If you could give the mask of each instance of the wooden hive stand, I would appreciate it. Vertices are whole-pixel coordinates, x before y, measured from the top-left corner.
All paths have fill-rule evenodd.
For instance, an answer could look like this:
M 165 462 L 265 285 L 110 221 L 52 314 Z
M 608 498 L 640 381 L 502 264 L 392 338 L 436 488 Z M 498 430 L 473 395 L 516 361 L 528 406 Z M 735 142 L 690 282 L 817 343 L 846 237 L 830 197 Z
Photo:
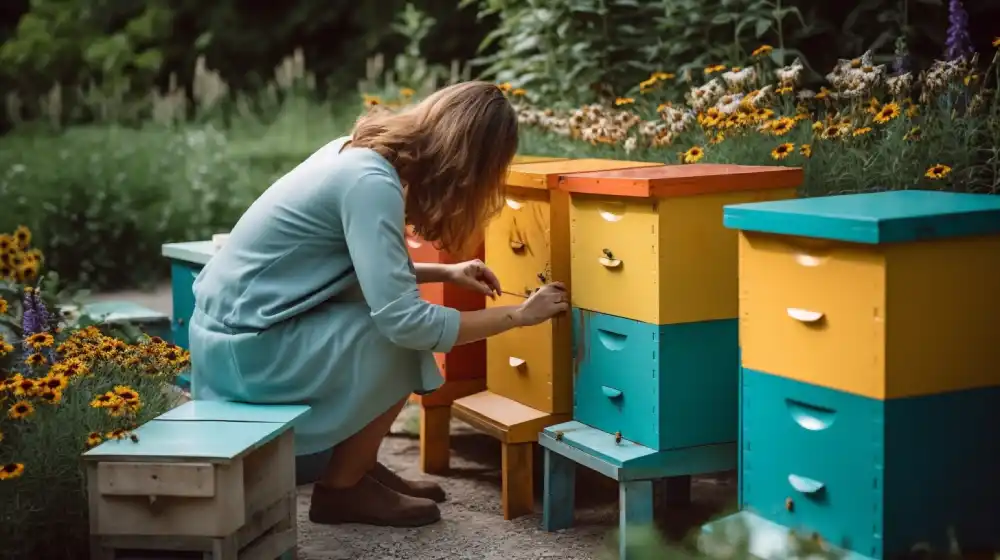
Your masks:
M 568 420 L 572 406 L 571 321 L 567 315 L 535 326 L 511 330 L 487 340 L 487 390 L 454 401 L 452 410 L 456 417 L 500 441 L 502 450 L 502 506 L 505 519 L 512 519 L 532 512 L 534 508 L 532 455 L 539 431 L 546 426 Z M 568 194 L 555 189 L 559 175 L 575 172 L 657 166 L 651 163 L 595 159 L 578 159 L 516 164 L 508 172 L 505 205 L 500 216 L 488 225 L 486 235 L 486 263 L 498 277 L 504 292 L 497 300 L 487 302 L 487 306 L 520 305 L 536 289 L 547 283 L 561 281 L 570 289 Z
M 575 465 L 585 466 L 618 482 L 620 501 L 619 558 L 626 559 L 632 529 L 653 523 L 654 482 L 662 484 L 673 504 L 689 500 L 691 475 L 730 470 L 737 466 L 739 359 L 736 234 L 721 224 L 725 204 L 793 198 L 802 178 L 802 169 L 703 164 L 663 166 L 566 174 L 559 177 L 559 189 L 570 194 L 570 240 L 574 346 L 573 421 L 546 427 L 538 440 L 545 450 L 544 529 L 553 530 L 568 527 L 573 521 L 573 486 Z
M 293 421 L 308 412 L 307 406 L 266 406 L 194 400 L 164 414 L 135 430 L 136 440 L 107 441 L 84 454 L 90 513 L 91 553 L 92 560 L 114 560 L 124 551 L 200 552 L 205 560 L 294 560 L 297 540 Z

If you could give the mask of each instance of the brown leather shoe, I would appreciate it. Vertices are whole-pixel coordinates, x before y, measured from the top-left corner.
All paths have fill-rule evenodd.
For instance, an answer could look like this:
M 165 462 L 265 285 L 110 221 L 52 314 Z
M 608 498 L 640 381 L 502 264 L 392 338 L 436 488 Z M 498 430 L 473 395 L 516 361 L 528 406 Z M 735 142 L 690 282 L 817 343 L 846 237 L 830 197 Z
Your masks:
M 437 506 L 432 500 L 404 495 L 386 487 L 370 476 L 365 476 L 352 488 L 330 488 L 318 483 L 314 485 L 308 520 L 314 523 L 331 525 L 352 523 L 381 526 L 400 527 L 417 527 L 431 524 L 440 520 L 441 516 Z
M 375 467 L 369 474 L 373 478 L 385 486 L 399 493 L 409 496 L 429 499 L 439 503 L 446 501 L 446 495 L 441 486 L 433 482 L 427 481 L 413 481 L 404 479 L 381 463 L 377 463 Z

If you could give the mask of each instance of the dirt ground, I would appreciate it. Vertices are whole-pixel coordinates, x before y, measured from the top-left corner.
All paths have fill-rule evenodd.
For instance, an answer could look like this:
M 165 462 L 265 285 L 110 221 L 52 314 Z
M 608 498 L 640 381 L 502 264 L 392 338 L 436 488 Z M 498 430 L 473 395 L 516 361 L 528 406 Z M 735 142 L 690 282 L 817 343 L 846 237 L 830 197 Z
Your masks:
M 447 477 L 424 475 L 418 469 L 419 442 L 413 434 L 417 420 L 415 407 L 408 407 L 403 412 L 380 450 L 380 458 L 385 464 L 405 477 L 432 479 L 443 485 L 450 499 L 442 505 L 442 522 L 424 528 L 401 529 L 348 525 L 332 527 L 313 525 L 306 517 L 312 487 L 304 486 L 299 489 L 299 560 L 436 560 L 440 559 L 511 560 L 559 559 L 572 560 L 603 560 L 614 547 L 618 516 L 616 488 L 610 481 L 581 468 L 578 477 L 575 527 L 555 533 L 541 531 L 541 503 L 536 501 L 536 514 L 504 522 L 500 506 L 500 448 L 497 442 L 456 421 L 452 425 L 452 469 Z M 719 476 L 695 478 L 692 492 L 693 504 L 667 511 L 659 519 L 663 532 L 677 539 L 735 500 L 735 474 L 727 473 Z M 97 299 L 127 299 L 165 313 L 172 311 L 169 285 L 152 292 L 136 292 L 101 295 Z M 541 471 L 536 467 L 536 497 L 540 497 Z

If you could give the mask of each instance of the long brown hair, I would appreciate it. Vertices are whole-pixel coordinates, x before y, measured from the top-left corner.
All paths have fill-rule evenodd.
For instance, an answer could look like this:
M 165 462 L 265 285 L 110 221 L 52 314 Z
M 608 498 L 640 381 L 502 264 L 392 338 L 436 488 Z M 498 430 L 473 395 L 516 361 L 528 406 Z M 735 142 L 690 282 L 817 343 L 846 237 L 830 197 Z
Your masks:
M 411 108 L 395 113 L 377 110 L 360 117 L 352 134 L 351 146 L 372 149 L 388 160 L 395 168 L 406 188 L 406 222 L 424 239 L 452 253 L 465 254 L 482 238 L 483 226 L 502 209 L 505 174 L 517 150 L 518 136 L 516 113 L 500 89 L 492 83 L 472 81 L 443 88 Z

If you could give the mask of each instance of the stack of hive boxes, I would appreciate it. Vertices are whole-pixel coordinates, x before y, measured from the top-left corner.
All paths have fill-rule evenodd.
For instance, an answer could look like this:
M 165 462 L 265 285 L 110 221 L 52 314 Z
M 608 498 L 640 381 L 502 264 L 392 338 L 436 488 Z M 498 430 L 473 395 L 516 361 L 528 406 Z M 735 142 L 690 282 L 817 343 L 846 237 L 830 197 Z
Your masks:
M 742 355 L 741 438 L 741 520 L 752 528 L 751 550 L 761 558 L 788 558 L 789 530 L 814 534 L 830 545 L 851 551 L 851 558 L 889 558 L 906 553 L 919 542 L 947 551 L 950 529 L 964 551 L 1000 548 L 1000 348 L 995 334 L 1000 312 L 1000 197 L 937 192 L 901 191 L 731 206 L 725 210 L 725 226 L 740 230 L 740 330 Z
M 649 523 L 652 512 L 652 479 L 693 475 L 736 467 L 739 357 L 737 319 L 738 304 L 736 235 L 722 226 L 722 211 L 726 204 L 792 198 L 803 177 L 801 169 L 704 164 L 571 174 L 560 177 L 559 188 L 571 195 L 571 239 L 575 365 L 573 421 L 545 428 L 539 440 L 546 449 L 545 525 L 552 530 L 572 521 L 572 463 L 584 464 L 620 481 L 623 523 Z
M 459 346 L 448 353 L 439 353 L 435 356 L 445 378 L 445 385 L 428 395 L 414 395 L 411 400 L 421 406 L 420 429 L 420 467 L 426 473 L 443 473 L 448 469 L 450 454 L 450 431 L 451 405 L 456 399 L 480 392 L 486 388 L 486 341 Z M 472 311 L 484 308 L 486 299 L 483 295 L 448 284 L 438 283 L 420 284 L 420 292 L 424 299 L 430 302 L 464 311 Z M 452 264 L 475 258 L 485 260 L 485 251 L 482 244 L 473 255 L 463 256 L 454 255 L 435 247 L 408 230 L 406 241 L 411 258 L 415 263 L 429 263 Z M 535 163 L 559 159 L 533 156 L 517 156 L 513 163 Z
M 503 491 L 502 501 L 505 518 L 510 519 L 533 511 L 532 448 L 542 427 L 569 419 L 572 399 L 571 344 L 571 323 L 569 317 L 562 317 L 531 327 L 516 329 L 489 339 L 487 343 L 487 390 L 455 401 L 452 409 L 455 415 L 480 430 L 500 440 L 503 451 L 502 479 Z M 512 165 L 507 180 L 506 204 L 500 216 L 486 228 L 486 263 L 499 277 L 504 294 L 486 305 L 519 305 L 534 290 L 550 282 L 561 281 L 570 287 L 568 194 L 554 189 L 560 175 L 573 172 L 655 166 L 657 164 L 591 159 L 582 159 Z

